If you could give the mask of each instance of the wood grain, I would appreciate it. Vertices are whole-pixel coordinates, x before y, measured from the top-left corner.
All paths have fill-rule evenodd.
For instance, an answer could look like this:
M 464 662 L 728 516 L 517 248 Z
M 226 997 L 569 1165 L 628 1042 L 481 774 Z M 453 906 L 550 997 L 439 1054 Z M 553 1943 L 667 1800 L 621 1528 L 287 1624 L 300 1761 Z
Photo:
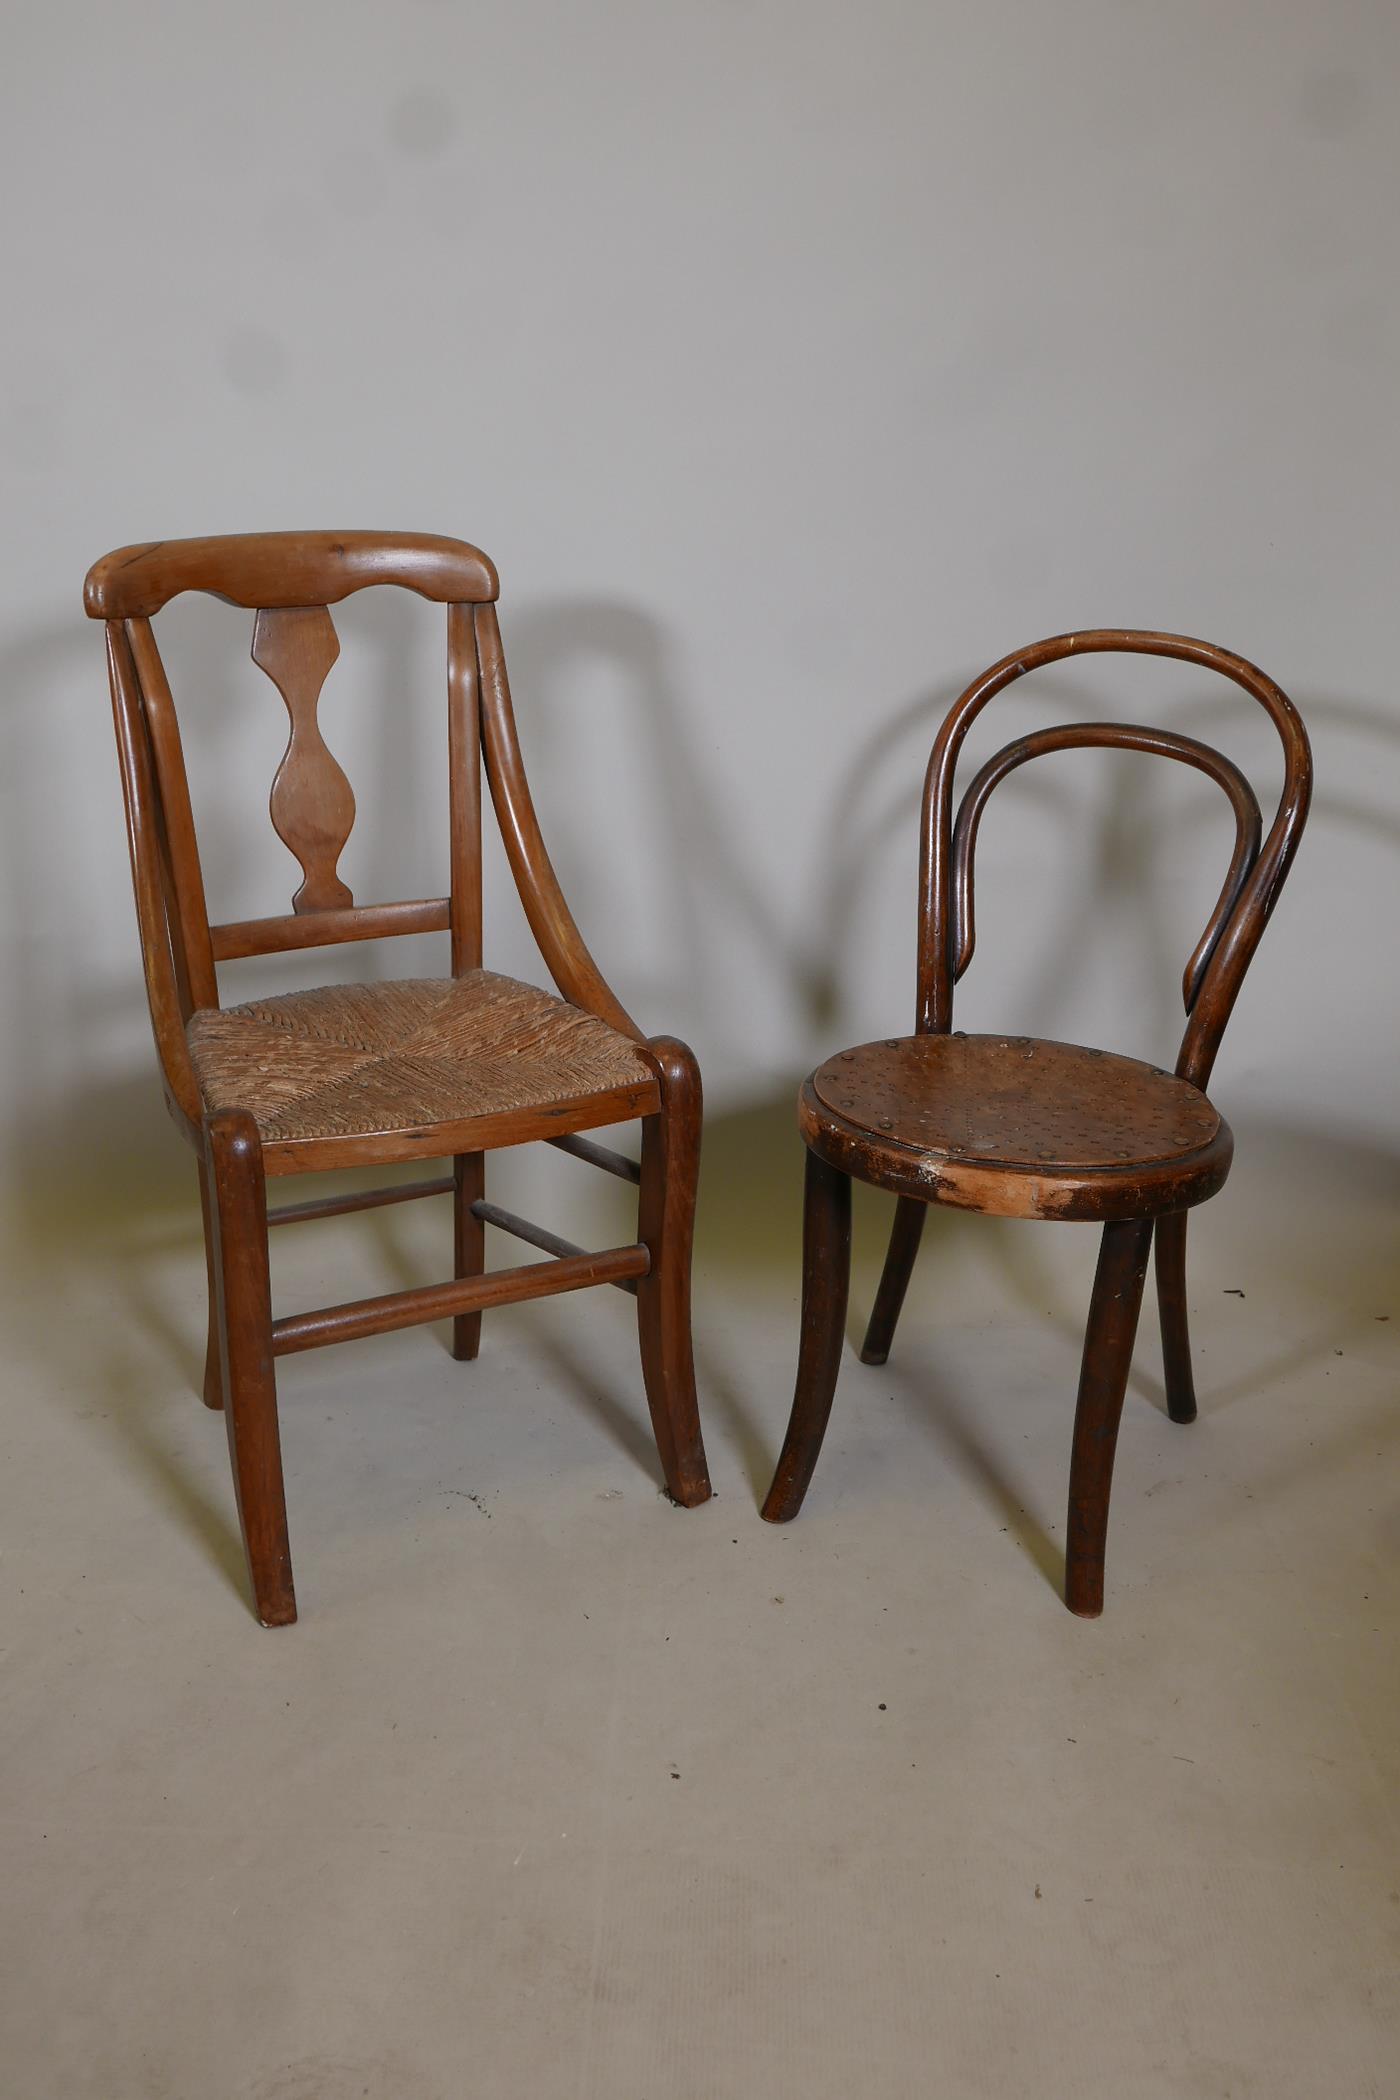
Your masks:
M 371 585 L 395 584 L 436 602 L 473 604 L 496 598 L 499 583 L 490 558 L 466 542 L 424 534 L 356 531 L 263 533 L 148 542 L 117 549 L 93 565 L 84 584 L 84 608 L 94 620 L 156 615 L 171 598 L 188 591 L 205 592 L 248 610 L 330 604 Z
M 348 778 L 327 747 L 318 722 L 318 702 L 326 677 L 339 655 L 339 641 L 326 606 L 258 610 L 251 655 L 280 691 L 290 718 L 290 737 L 272 785 L 269 805 L 274 829 L 301 865 L 305 877 L 293 900 L 294 914 L 352 909 L 354 899 L 348 886 L 337 876 L 337 862 L 355 821 L 355 800 Z
M 284 1354 L 431 1322 L 466 1312 L 521 1302 L 644 1275 L 650 1262 L 647 1248 L 638 1244 L 498 1271 L 478 1277 L 402 1291 L 280 1319 L 272 1327 L 274 1352 Z

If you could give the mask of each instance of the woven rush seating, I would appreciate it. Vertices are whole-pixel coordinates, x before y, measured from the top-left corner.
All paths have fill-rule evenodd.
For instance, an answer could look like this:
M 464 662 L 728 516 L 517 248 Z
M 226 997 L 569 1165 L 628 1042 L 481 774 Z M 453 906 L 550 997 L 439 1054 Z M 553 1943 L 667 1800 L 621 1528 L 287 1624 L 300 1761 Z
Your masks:
M 654 1072 L 636 1045 L 593 1016 L 525 983 L 479 968 L 455 980 L 416 979 L 317 988 L 192 1015 L 187 1034 L 204 1103 L 210 1109 L 242 1108 L 253 1114 L 265 1143 L 293 1143 L 413 1129 L 587 1098 L 623 1087 L 651 1088 Z

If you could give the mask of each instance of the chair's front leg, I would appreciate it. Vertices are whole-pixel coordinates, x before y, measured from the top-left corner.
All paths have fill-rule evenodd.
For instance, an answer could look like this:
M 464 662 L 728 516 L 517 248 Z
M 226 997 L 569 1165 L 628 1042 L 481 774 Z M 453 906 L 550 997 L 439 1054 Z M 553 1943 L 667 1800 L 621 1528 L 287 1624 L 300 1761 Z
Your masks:
M 657 1061 L 661 1095 L 660 1112 L 643 1120 L 638 1234 L 651 1253 L 651 1269 L 637 1284 L 640 1349 L 647 1398 L 668 1494 L 680 1505 L 694 1508 L 712 1495 L 703 1444 L 695 1385 L 691 1328 L 691 1274 L 694 1215 L 700 1158 L 702 1093 L 699 1069 L 690 1050 L 676 1039 L 654 1037 L 647 1046 Z
M 1178 1212 L 1162 1216 L 1156 1223 L 1155 1248 L 1156 1277 L 1168 1410 L 1171 1420 L 1182 1425 L 1194 1421 L 1197 1413 L 1191 1358 L 1186 1290 L 1186 1249 L 1188 1212 Z
M 202 1392 L 205 1405 L 211 1409 L 223 1409 L 223 1393 L 219 1317 L 216 1242 L 208 1167 L 202 1160 L 198 1168 L 204 1243 L 206 1258 L 208 1313 L 208 1333 Z
M 1151 1220 L 1113 1221 L 1104 1226 L 1083 1353 L 1071 1458 L 1066 1560 L 1066 1602 L 1071 1612 L 1093 1618 L 1102 1612 L 1106 1534 L 1116 1442 L 1137 1327 L 1153 1225 Z
M 485 1196 L 485 1154 L 479 1152 L 456 1156 L 453 1161 L 454 1261 L 454 1280 L 464 1280 L 482 1275 L 485 1265 L 485 1226 L 472 1210 L 472 1205 Z M 454 1316 L 452 1354 L 459 1361 L 472 1361 L 478 1356 L 482 1314 L 478 1312 Z
M 265 1183 L 260 1142 L 253 1118 L 238 1111 L 218 1111 L 205 1118 L 205 1138 L 215 1262 L 225 1414 L 237 1503 L 257 1617 L 266 1627 L 292 1623 L 296 1612 L 287 1529 L 274 1370 Z
M 878 1366 L 887 1361 L 895 1330 L 915 1264 L 928 1207 L 917 1198 L 899 1197 L 884 1267 L 860 1356 L 862 1363 Z
M 849 1176 L 830 1166 L 809 1148 L 806 1163 L 803 1246 L 803 1291 L 799 1361 L 791 1416 L 779 1461 L 761 1515 L 769 1522 L 786 1522 L 798 1513 L 811 1480 L 827 1426 L 838 1376 L 848 1301 L 851 1236 L 851 1186 Z

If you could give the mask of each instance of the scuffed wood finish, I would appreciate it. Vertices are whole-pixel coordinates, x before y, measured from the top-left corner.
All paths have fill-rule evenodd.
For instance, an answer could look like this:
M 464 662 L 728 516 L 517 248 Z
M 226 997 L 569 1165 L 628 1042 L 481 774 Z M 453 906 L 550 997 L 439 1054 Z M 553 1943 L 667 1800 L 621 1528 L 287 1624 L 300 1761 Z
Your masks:
M 448 702 L 449 846 L 451 887 L 451 964 L 454 977 L 480 967 L 482 962 L 481 800 L 479 679 L 472 616 L 468 607 L 454 604 L 448 611 Z
M 472 1206 L 472 1216 L 482 1226 L 489 1225 L 561 1259 L 582 1257 L 586 1251 L 574 1243 L 504 1208 L 483 1200 L 476 1200 Z M 612 1279 L 616 1287 L 635 1296 L 638 1288 L 636 1278 L 629 1275 Z
M 836 1166 L 906 1196 L 996 1216 L 1100 1221 L 1196 1204 L 1219 1190 L 1229 1169 L 1234 1139 L 1215 1109 L 1198 1088 L 1137 1060 L 1043 1039 L 954 1034 L 889 1039 L 842 1053 L 817 1070 L 801 1095 L 798 1123 L 806 1142 Z
M 257 1134 L 251 1118 L 235 1112 L 215 1112 L 205 1123 L 206 1159 L 214 1233 L 224 1411 L 240 1521 L 257 1617 L 266 1627 L 285 1625 L 296 1618 L 284 1493 L 274 1369 L 265 1190 Z
M 827 1426 L 837 1381 L 847 1312 L 851 1237 L 851 1184 L 848 1176 L 827 1164 L 816 1152 L 808 1151 L 806 1161 L 803 1250 L 803 1287 L 799 1362 L 791 1416 L 774 1477 L 760 1514 L 774 1523 L 790 1521 L 800 1510 L 813 1474 Z
M 319 909 L 310 915 L 289 914 L 213 925 L 210 930 L 214 957 L 217 962 L 356 941 L 447 930 L 451 922 L 450 899 L 403 900 L 388 904 L 337 909 Z
M 441 604 L 477 604 L 497 597 L 497 572 L 487 556 L 467 543 L 430 534 L 357 532 L 266 533 L 150 542 L 117 549 L 93 565 L 84 584 L 84 605 L 89 617 L 107 620 L 156 615 L 175 595 L 201 591 L 248 610 L 331 604 L 371 585 L 395 584 Z
M 846 1049 L 817 1069 L 801 1089 L 798 1123 L 812 1162 L 889 1190 L 899 1198 L 885 1267 L 862 1353 L 870 1364 L 887 1360 L 930 1202 L 1004 1217 L 1099 1221 L 1106 1229 L 1086 1343 L 1073 1457 L 1067 1603 L 1085 1616 L 1099 1611 L 1112 1460 L 1153 1222 L 1169 1414 L 1183 1424 L 1195 1416 L 1185 1277 L 1187 1213 L 1223 1186 L 1234 1140 L 1204 1091 L 1241 981 L 1296 853 L 1311 797 L 1311 759 L 1305 730 L 1287 695 L 1252 664 L 1209 643 L 1153 631 L 1103 630 L 1058 636 L 1004 658 L 965 690 L 940 728 L 926 773 L 921 834 L 916 1034 Z M 953 989 L 974 953 L 973 865 L 982 812 L 995 785 L 1033 757 L 1083 747 L 1118 747 L 1189 764 L 1218 783 L 1235 813 L 1235 841 L 1219 895 L 1182 976 L 1187 1022 L 1174 1073 L 1094 1049 L 1021 1037 L 962 1036 L 951 1033 Z M 967 732 L 987 702 L 1031 669 L 1102 650 L 1172 657 L 1223 673 L 1266 709 L 1283 744 L 1284 784 L 1267 836 L 1254 792 L 1232 761 L 1197 740 L 1133 724 L 1068 724 L 1015 739 L 981 766 L 953 819 L 956 765 Z M 813 1226 L 804 1300 L 804 1343 L 788 1439 L 765 1513 L 781 1521 L 797 1510 L 827 1423 L 839 1344 L 809 1340 L 806 1305 L 820 1306 L 824 1288 L 843 1291 L 846 1254 L 830 1221 L 834 1185 L 819 1178 L 829 1223 Z M 820 1199 L 810 1199 L 809 1222 L 821 1216 Z
M 182 1133 L 193 1144 L 199 1144 L 203 1106 L 184 1027 L 191 1011 L 178 917 L 168 896 L 168 870 L 163 861 L 158 792 L 128 638 L 121 626 L 107 629 L 107 649 L 114 720 L 142 958 L 148 1002 L 167 1103 Z
M 1104 1227 L 1085 1339 L 1072 1445 L 1066 1549 L 1066 1604 L 1078 1616 L 1097 1617 L 1103 1609 L 1105 1551 L 1112 1475 L 1119 1426 L 1136 1333 L 1153 1225 L 1151 1219 L 1115 1221 Z
M 485 1229 L 481 1208 L 485 1193 L 485 1152 L 479 1151 L 459 1155 L 453 1161 L 454 1280 L 477 1278 L 485 1272 Z M 453 1325 L 452 1354 L 457 1361 L 473 1361 L 479 1353 L 482 1314 L 477 1310 L 455 1315 Z
M 326 677 L 339 655 L 339 641 L 326 606 L 258 610 L 252 647 L 252 658 L 277 686 L 289 713 L 290 737 L 271 789 L 270 810 L 274 829 L 303 868 L 304 879 L 293 900 L 294 914 L 353 909 L 353 894 L 337 873 L 337 863 L 354 823 L 355 801 L 349 780 L 325 743 L 318 720 L 318 702 Z
M 353 1192 L 340 1197 L 331 1197 L 281 1206 L 268 1212 L 268 1229 L 285 1224 L 312 1222 L 453 1192 L 455 1182 L 449 1177 L 433 1177 L 380 1188 Z
M 1186 1279 L 1187 1214 L 1183 1211 L 1159 1217 L 1155 1231 L 1156 1278 L 1168 1413 L 1174 1422 L 1185 1425 L 1195 1420 L 1197 1412 L 1189 1334 Z
M 887 1361 L 892 1341 L 917 1258 L 927 1214 L 927 1201 L 922 1198 L 899 1196 L 890 1242 L 860 1356 L 862 1363 L 877 1367 Z
M 637 1161 L 578 1135 L 552 1137 L 548 1142 L 557 1149 L 634 1185 L 640 1182 L 640 1166 Z
M 388 1332 L 494 1306 L 517 1303 L 647 1274 L 650 1258 L 646 1247 L 636 1244 L 493 1272 L 487 1275 L 401 1291 L 280 1319 L 272 1327 L 272 1344 L 278 1355 Z
M 135 620 L 127 624 L 126 637 L 142 703 L 147 743 L 159 797 L 151 815 L 160 840 L 173 915 L 170 935 L 177 968 L 186 978 L 194 1007 L 217 1005 L 217 988 L 209 932 L 202 873 L 174 703 L 148 621 Z
M 199 1161 L 210 1285 L 210 1331 L 203 1396 L 225 1412 L 257 1610 L 269 1625 L 294 1617 L 271 1356 L 426 1321 L 450 1318 L 457 1357 L 477 1355 L 482 1309 L 603 1283 L 638 1292 L 645 1381 L 669 1493 L 691 1503 L 709 1493 L 689 1355 L 689 1269 L 700 1097 L 693 1061 L 678 1045 L 648 1046 L 585 948 L 546 852 L 522 764 L 494 610 L 498 581 L 488 558 L 468 543 L 415 534 L 279 533 L 123 547 L 93 566 L 83 594 L 90 617 L 103 620 L 147 996 L 168 1106 Z M 448 896 L 355 907 L 337 864 L 354 818 L 354 793 L 320 733 L 317 702 L 339 648 L 328 606 L 376 583 L 399 585 L 447 608 Z M 203 591 L 255 612 L 253 656 L 282 692 L 292 729 L 271 797 L 273 823 L 304 871 L 292 911 L 210 926 L 176 711 L 150 621 L 173 596 Z M 453 1196 L 453 1280 L 270 1323 L 268 1229 L 448 1192 Z M 637 1244 L 594 1254 L 484 1202 L 486 1151 L 541 1140 L 641 1187 Z M 449 933 L 451 976 L 322 988 L 220 1009 L 218 963 L 402 934 Z M 483 760 L 521 900 L 562 999 L 482 970 L 481 773 Z M 451 1177 L 288 1205 L 268 1218 L 265 1177 L 419 1159 L 452 1161 Z M 484 1272 L 487 1217 L 556 1257 L 528 1268 Z M 644 1124 L 644 1167 L 579 1135 L 639 1118 Z
M 648 1043 L 661 1085 L 660 1109 L 643 1123 L 638 1235 L 650 1252 L 650 1268 L 637 1290 L 641 1353 L 648 1402 L 668 1493 L 673 1501 L 689 1508 L 705 1502 L 711 1493 L 698 1413 L 691 1339 L 691 1271 L 694 1215 L 700 1159 L 702 1099 L 699 1069 L 688 1047 L 675 1039 L 658 1037 Z

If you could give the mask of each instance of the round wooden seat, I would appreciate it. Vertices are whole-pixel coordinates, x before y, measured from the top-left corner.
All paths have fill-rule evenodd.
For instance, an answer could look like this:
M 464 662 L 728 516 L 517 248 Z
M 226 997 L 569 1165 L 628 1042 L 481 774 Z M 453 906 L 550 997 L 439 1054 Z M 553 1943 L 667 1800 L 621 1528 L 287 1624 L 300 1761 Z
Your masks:
M 1215 1193 L 1228 1174 L 1234 1142 L 1228 1126 L 1197 1087 L 1141 1061 L 1081 1046 L 1025 1037 L 927 1034 L 875 1042 L 839 1053 L 817 1069 L 801 1091 L 800 1120 L 805 1142 L 832 1166 L 902 1194 L 989 1214 L 1014 1217 L 1101 1220 L 1139 1218 L 1191 1207 Z

